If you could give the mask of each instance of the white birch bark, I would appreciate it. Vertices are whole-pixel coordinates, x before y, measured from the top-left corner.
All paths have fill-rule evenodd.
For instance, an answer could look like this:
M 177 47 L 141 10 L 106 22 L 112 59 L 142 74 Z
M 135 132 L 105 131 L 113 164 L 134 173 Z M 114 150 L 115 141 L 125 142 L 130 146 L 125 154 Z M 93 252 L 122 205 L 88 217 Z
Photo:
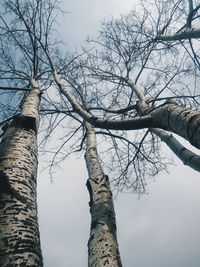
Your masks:
M 188 29 L 182 32 L 173 34 L 171 35 L 160 35 L 156 37 L 156 40 L 167 41 L 174 41 L 190 39 L 195 39 L 200 38 L 200 28 L 190 28 L 192 29 Z
M 200 156 L 194 153 L 185 147 L 171 134 L 170 134 L 162 129 L 156 128 L 150 128 L 149 130 L 160 138 L 175 154 L 183 163 L 183 164 L 188 166 L 200 172 Z M 128 81 L 127 79 L 127 84 L 134 90 L 139 100 L 138 107 L 138 111 L 141 115 L 149 113 L 151 109 L 150 108 L 146 102 L 146 99 L 141 89 L 137 86 L 129 79 Z
M 132 119 L 116 120 L 103 119 L 93 116 L 81 107 L 81 106 L 72 94 L 69 89 L 64 86 L 61 82 L 54 68 L 54 77 L 55 81 L 59 88 L 61 93 L 66 97 L 73 107 L 78 114 L 86 121 L 90 123 L 95 127 L 99 128 L 117 130 L 133 130 L 147 128 L 159 128 L 163 130 L 167 130 L 177 134 L 182 137 L 189 141 L 194 147 L 200 148 L 200 122 L 199 124 L 200 116 L 200 111 L 193 111 L 176 105 L 176 109 L 180 109 L 180 113 L 172 109 L 169 110 L 168 108 L 170 104 L 163 105 L 163 107 L 151 112 L 149 107 L 146 103 L 146 99 L 141 89 L 134 84 L 130 79 L 126 80 L 127 85 L 129 85 L 135 92 L 139 100 L 138 108 L 142 116 L 137 118 Z M 166 138 L 167 133 L 161 130 L 158 134 L 158 129 L 155 129 L 154 133 L 158 135 L 172 150 L 183 162 L 184 164 L 189 166 L 194 169 L 199 171 L 199 167 L 197 167 L 198 162 L 200 162 L 200 157 L 187 149 L 176 140 L 175 137 L 171 138 Z M 190 116 L 180 116 L 183 110 L 185 115 L 188 111 L 190 114 Z M 168 116 L 163 116 L 164 112 L 168 114 Z M 190 158 L 186 159 L 186 154 Z M 177 125 L 175 121 L 179 121 Z M 182 153 L 184 149 L 186 153 Z M 171 114 L 169 117 L 169 113 Z M 191 160 L 192 156 L 193 160 Z
M 160 126 L 159 128 L 165 129 L 167 130 L 175 133 L 189 141 L 192 145 L 199 149 L 200 149 L 200 112 L 188 109 L 177 105 L 178 104 L 172 103 L 167 103 L 159 107 L 150 113 L 151 116 L 154 121 L 157 121 Z
M 122 266 L 120 258 L 117 240 L 116 231 L 116 223 L 113 200 L 108 177 L 104 173 L 98 158 L 96 143 L 96 139 L 95 132 L 91 125 L 87 124 L 87 146 L 85 156 L 85 158 L 89 176 L 87 183 L 88 190 L 90 195 L 90 203 L 91 222 L 90 237 L 88 243 L 88 267 L 118 267 Z
M 200 117 L 200 112 L 191 110 L 181 107 L 177 105 L 175 107 L 170 104 L 163 105 L 163 108 L 158 108 L 154 111 L 146 115 L 143 114 L 141 117 L 130 119 L 124 119 L 117 120 L 103 119 L 93 116 L 88 112 L 82 108 L 80 104 L 76 101 L 75 97 L 71 94 L 70 90 L 63 85 L 60 81 L 57 75 L 55 75 L 55 80 L 60 90 L 61 94 L 65 95 L 75 110 L 83 119 L 91 124 L 95 127 L 100 128 L 118 130 L 133 130 L 147 128 L 159 128 L 173 132 L 184 138 L 190 142 L 194 147 L 200 148 L 200 123 L 199 125 Z M 138 93 L 138 95 L 142 100 L 140 105 L 144 103 L 141 93 Z
M 21 106 L 21 111 L 19 115 L 13 118 L 11 122 L 5 127 L 3 136 L 0 145 L 0 267 L 25 266 L 39 267 L 43 265 L 40 242 L 37 213 L 36 190 L 37 168 L 37 132 L 39 124 L 39 116 L 38 111 L 40 100 L 40 89 L 36 87 L 33 79 L 32 82 L 33 89 L 29 92 Z
M 199 172 L 200 172 L 200 156 L 191 151 L 185 147 L 171 134 L 161 129 L 153 128 L 155 129 L 150 129 L 150 131 L 158 136 L 174 153 L 183 163 L 185 165 L 190 167 Z
M 70 91 L 70 89 L 63 85 L 59 78 L 59 77 L 53 67 L 54 79 L 55 81 L 58 87 L 59 87 L 60 93 L 66 97 L 73 108 L 85 121 L 90 123 L 91 124 L 95 127 L 99 128 L 108 129 L 125 130 L 140 129 L 152 127 L 156 127 L 156 125 L 152 119 L 151 116 L 145 116 L 131 119 L 127 119 L 123 120 L 122 119 L 118 120 L 103 119 L 93 116 L 86 110 L 81 106 L 73 95 Z M 52 62 L 51 65 L 53 64 Z

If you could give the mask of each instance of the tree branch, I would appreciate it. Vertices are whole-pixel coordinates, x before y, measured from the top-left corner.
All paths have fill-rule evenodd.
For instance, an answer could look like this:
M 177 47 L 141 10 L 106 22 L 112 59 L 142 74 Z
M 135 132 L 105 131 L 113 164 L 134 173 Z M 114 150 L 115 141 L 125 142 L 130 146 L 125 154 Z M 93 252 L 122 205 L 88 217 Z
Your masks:
M 179 33 L 177 33 L 170 35 L 160 35 L 160 36 L 158 35 L 155 40 L 166 41 L 177 41 L 191 39 L 191 38 L 194 39 L 200 38 L 200 28 L 190 28 L 192 29 L 188 29 Z

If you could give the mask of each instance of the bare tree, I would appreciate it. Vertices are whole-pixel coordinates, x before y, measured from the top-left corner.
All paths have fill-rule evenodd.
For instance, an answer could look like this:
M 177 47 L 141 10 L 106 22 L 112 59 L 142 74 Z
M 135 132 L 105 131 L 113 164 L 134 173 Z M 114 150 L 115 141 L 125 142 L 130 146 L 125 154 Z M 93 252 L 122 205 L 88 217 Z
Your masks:
M 86 160 L 89 173 L 88 186 L 91 199 L 91 213 L 92 217 L 91 232 L 89 243 L 89 266 L 93 266 L 104 258 L 103 251 L 107 245 L 112 249 L 104 263 L 110 266 L 110 259 L 115 262 L 113 266 L 121 266 L 116 236 L 114 211 L 109 182 L 101 167 L 100 162 L 108 162 L 107 169 L 113 170 L 113 181 L 118 190 L 131 189 L 141 193 L 145 191 L 146 176 L 155 176 L 160 170 L 164 170 L 170 162 L 161 156 L 159 138 L 167 144 L 185 164 L 199 171 L 199 156 L 188 149 L 175 138 L 172 133 L 182 136 L 198 149 L 200 148 L 199 127 L 200 112 L 197 110 L 199 97 L 197 85 L 199 78 L 199 57 L 196 45 L 198 35 L 180 38 L 180 34 L 184 31 L 183 23 L 178 21 L 179 17 L 187 17 L 189 27 L 198 20 L 199 6 L 189 1 L 189 13 L 185 16 L 181 1 L 170 1 L 171 6 L 164 1 L 153 2 L 156 8 L 153 12 L 146 5 L 142 12 L 131 12 L 128 16 L 123 16 L 118 20 L 112 20 L 103 24 L 97 40 L 89 40 L 89 46 L 83 49 L 83 54 L 74 56 L 63 56 L 59 49 L 55 50 L 56 41 L 51 34 L 55 17 L 52 12 L 58 10 L 57 1 L 32 1 L 4 0 L 6 15 L 1 16 L 2 25 L 1 30 L 1 61 L 0 77 L 3 87 L 11 91 L 12 99 L 3 115 L 4 120 L 11 116 L 11 124 L 4 133 L 5 135 L 16 126 L 14 114 L 20 102 L 25 103 L 30 94 L 40 87 L 43 93 L 42 98 L 41 113 L 47 117 L 48 123 L 48 129 L 44 139 L 45 146 L 48 136 L 67 119 L 67 134 L 63 133 L 62 142 L 54 152 L 52 166 L 53 168 L 57 155 L 61 153 L 61 160 L 65 159 L 72 153 L 82 151 L 85 146 L 85 139 L 87 139 L 86 152 Z M 6 184 L 7 191 L 2 196 L 24 205 L 25 190 L 19 186 L 12 186 L 13 180 Z M 105 141 L 105 149 L 99 148 L 97 153 L 95 134 L 101 134 L 101 140 Z M 171 29 L 178 29 L 179 38 L 167 38 Z M 25 125 L 17 120 L 17 127 L 22 124 L 22 129 L 26 131 Z M 9 17 L 12 13 L 14 19 L 10 22 Z M 32 85 L 33 81 L 38 82 L 39 86 Z M 56 86 L 59 94 L 53 94 Z M 191 46 L 191 40 L 194 36 L 195 42 Z M 102 236 L 104 242 L 97 242 Z M 195 35 L 199 29 L 194 29 Z M 32 127 L 28 132 L 33 133 Z
M 91 225 L 90 238 L 88 244 L 88 266 L 122 266 L 120 258 L 119 253 L 116 234 L 116 223 L 111 189 L 108 176 L 104 174 L 103 170 L 101 166 L 97 152 L 97 148 L 95 132 L 93 128 L 90 124 L 86 123 L 87 133 L 86 132 L 87 143 L 85 155 L 85 158 L 89 176 L 89 178 L 87 181 L 87 186 L 90 196 L 90 203 L 89 201 L 91 216 Z
M 37 135 L 39 123 L 39 117 L 40 89 L 33 78 L 31 84 L 32 88 L 24 100 L 20 108 L 20 113 L 14 117 L 4 125 L 2 139 L 0 145 L 1 154 L 0 159 L 0 194 L 1 198 L 0 211 L 0 261 L 0 266 L 43 266 L 42 256 L 41 252 L 37 213 L 37 202 L 36 198 L 37 194 L 36 186 L 37 176 Z
M 44 1 L 34 1 L 6 0 L 1 2 L 1 13 L 0 18 L 1 22 L 0 33 L 0 55 L 1 104 L 2 110 L 1 114 L 2 120 L 1 124 L 2 130 L 0 148 L 1 152 L 0 161 L 0 222 L 1 226 L 0 235 L 0 266 L 43 266 L 43 262 L 40 244 L 40 238 L 38 225 L 37 208 L 37 174 L 38 156 L 37 139 L 39 124 L 39 107 L 42 93 L 49 86 L 48 75 L 48 66 L 38 41 L 42 39 L 44 43 L 50 47 L 49 38 L 53 19 L 52 14 L 56 7 L 56 2 Z
M 179 135 L 189 141 L 192 146 L 200 149 L 199 128 L 200 114 L 198 110 L 199 103 L 198 82 L 199 78 L 198 53 L 198 38 L 194 43 L 192 50 L 190 40 L 185 38 L 180 42 L 170 43 L 159 40 L 160 32 L 164 33 L 174 27 L 180 28 L 180 20 L 185 20 L 185 13 L 182 7 L 182 1 L 172 4 L 161 1 L 154 3 L 155 9 L 147 9 L 148 5 L 139 12 L 133 11 L 129 14 L 118 19 L 103 23 L 102 27 L 96 40 L 88 40 L 89 45 L 84 48 L 82 57 L 77 57 L 69 67 L 59 58 L 61 68 L 56 68 L 55 64 L 51 64 L 54 79 L 62 95 L 71 103 L 73 110 L 79 114 L 83 119 L 98 128 L 107 130 L 99 132 L 113 141 L 113 150 L 118 162 L 118 177 L 115 181 L 121 179 L 123 183 L 135 172 L 135 182 L 127 181 L 127 187 L 140 187 L 144 188 L 145 184 L 144 178 L 148 169 L 151 176 L 155 176 L 160 170 L 165 169 L 168 163 L 163 161 L 159 153 L 159 138 L 168 145 L 173 152 L 187 165 L 199 171 L 199 156 L 185 147 L 172 133 Z M 139 132 L 134 137 L 127 131 L 141 129 L 148 129 Z M 197 14 L 199 8 L 197 4 L 193 13 Z M 199 20 L 197 15 L 192 21 Z M 112 169 L 116 171 L 116 163 Z M 190 53 L 189 46 L 194 53 Z M 171 21 L 172 13 L 174 17 Z M 129 139 L 134 138 L 134 142 Z M 123 144 L 123 149 L 119 144 Z M 150 164 L 154 168 L 149 168 Z
M 47 1 L 14 1 L 4 0 L 4 6 L 6 13 L 1 18 L 2 23 L 1 32 L 1 59 L 2 67 L 0 71 L 1 79 L 5 85 L 1 89 L 7 92 L 3 96 L 5 100 L 8 95 L 13 97 L 13 101 L 5 106 L 3 116 L 5 120 L 0 124 L 4 125 L 2 136 L 2 161 L 1 167 L 2 207 L 2 228 L 0 236 L 1 240 L 1 266 L 15 265 L 38 266 L 43 266 L 40 244 L 37 215 L 36 192 L 37 156 L 37 136 L 39 124 L 39 103 L 41 98 L 42 102 L 40 112 L 44 116 L 50 117 L 44 137 L 44 145 L 47 138 L 66 116 L 72 119 L 72 130 L 67 133 L 64 141 L 57 150 L 54 156 L 54 160 L 63 147 L 73 139 L 76 144 L 76 134 L 81 141 L 80 149 L 81 151 L 85 138 L 87 138 L 86 153 L 86 159 L 89 175 L 87 184 L 91 199 L 90 205 L 92 218 L 89 246 L 89 266 L 95 266 L 100 263 L 109 266 L 121 266 L 116 234 L 116 226 L 112 195 L 108 179 L 101 167 L 97 153 L 94 129 L 87 123 L 87 135 L 84 124 L 77 115 L 61 97 L 57 97 L 47 90 L 51 84 L 49 77 L 51 73 L 51 64 L 49 53 L 54 56 L 54 51 L 50 49 L 55 45 L 51 35 L 54 18 L 53 11 L 57 10 L 57 2 Z M 9 216 L 5 215 L 12 207 L 13 212 Z M 69 154 L 74 152 L 72 146 Z M 56 116 L 61 114 L 62 120 Z M 12 112 L 18 112 L 15 117 Z M 52 114 L 56 114 L 55 121 Z M 13 19 L 9 20 L 10 15 Z M 17 213 L 15 210 L 17 205 Z
M 198 24 L 199 18 L 200 5 L 197 1 L 191 0 L 181 1 L 177 1 L 171 0 L 173 1 L 167 1 L 163 2 L 159 1 L 156 3 L 157 11 L 159 15 L 159 26 L 158 24 L 159 29 L 157 37 L 156 36 L 157 40 L 168 41 L 181 41 L 191 39 L 195 39 L 200 38 L 200 29 Z

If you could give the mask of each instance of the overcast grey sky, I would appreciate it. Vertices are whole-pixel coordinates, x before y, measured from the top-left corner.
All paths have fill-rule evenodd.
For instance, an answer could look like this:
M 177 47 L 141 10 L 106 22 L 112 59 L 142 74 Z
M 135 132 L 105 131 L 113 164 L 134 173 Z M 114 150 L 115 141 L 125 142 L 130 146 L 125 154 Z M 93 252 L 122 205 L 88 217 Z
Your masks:
M 200 233 L 199 229 L 200 221 L 200 178 L 198 173 L 182 165 L 177 159 L 177 167 L 171 167 L 170 173 L 159 176 L 149 182 L 147 189 L 149 193 L 138 200 L 137 196 L 132 194 L 120 194 L 115 202 L 118 231 L 118 239 L 123 265 L 127 267 L 200 267 Z M 71 158 L 62 165 L 62 170 L 56 172 L 54 176 L 54 182 L 50 184 L 48 171 L 42 171 L 44 163 L 40 163 L 38 179 L 39 220 L 45 267 L 87 267 L 87 243 L 90 225 L 90 219 L 88 203 L 89 199 L 87 190 L 85 185 L 87 177 L 84 159 Z M 121 13 L 128 12 L 136 1 L 126 0 L 74 0 L 65 2 L 64 8 L 70 12 L 60 25 L 62 38 L 66 41 L 71 49 L 78 47 L 88 34 L 94 36 L 99 25 L 99 21 L 106 17 L 117 16 Z

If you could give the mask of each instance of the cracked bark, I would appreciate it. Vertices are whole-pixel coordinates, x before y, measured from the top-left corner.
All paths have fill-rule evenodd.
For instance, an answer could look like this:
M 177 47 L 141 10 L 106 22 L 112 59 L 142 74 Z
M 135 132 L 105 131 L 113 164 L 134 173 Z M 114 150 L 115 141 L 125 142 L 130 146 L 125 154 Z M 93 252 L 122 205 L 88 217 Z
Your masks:
M 40 90 L 36 85 L 34 80 L 32 80 L 32 90 L 29 92 L 21 106 L 21 111 L 19 115 L 13 118 L 13 120 L 4 127 L 4 133 L 0 145 L 0 266 L 4 267 L 19 266 L 26 266 L 39 267 L 43 265 L 41 250 L 37 213 L 36 190 L 37 168 L 37 132 L 39 124 L 39 116 L 38 111 L 40 100 Z
M 121 267 L 122 265 L 119 252 L 117 240 L 116 229 L 116 222 L 113 202 L 112 197 L 112 193 L 110 187 L 108 176 L 105 175 L 100 164 L 97 153 L 95 132 L 92 126 L 87 123 L 86 125 L 87 129 L 87 146 L 85 156 L 86 165 L 88 170 L 89 178 L 87 182 L 87 187 L 90 195 L 90 199 L 89 206 L 90 204 L 91 222 L 90 237 L 88 243 L 88 267 L 99 267 L 103 266 L 112 267 Z

